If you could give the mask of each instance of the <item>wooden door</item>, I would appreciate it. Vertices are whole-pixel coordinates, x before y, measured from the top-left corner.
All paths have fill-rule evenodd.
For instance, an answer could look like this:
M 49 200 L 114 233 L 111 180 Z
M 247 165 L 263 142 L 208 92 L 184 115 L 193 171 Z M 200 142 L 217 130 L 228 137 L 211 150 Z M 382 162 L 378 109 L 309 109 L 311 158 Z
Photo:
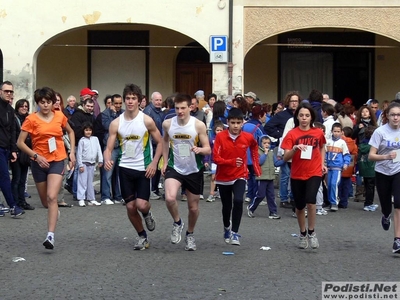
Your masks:
M 176 91 L 182 93 L 186 93 L 192 96 L 198 90 L 203 90 L 206 96 L 212 92 L 212 65 L 208 63 L 209 64 L 177 64 L 176 73 Z

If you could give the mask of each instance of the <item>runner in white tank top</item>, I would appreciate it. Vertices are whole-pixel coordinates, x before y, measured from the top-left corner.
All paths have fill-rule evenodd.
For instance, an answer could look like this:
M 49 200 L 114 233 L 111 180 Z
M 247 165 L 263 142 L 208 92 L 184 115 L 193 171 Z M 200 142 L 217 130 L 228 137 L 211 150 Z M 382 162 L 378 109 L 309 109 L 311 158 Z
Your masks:
M 197 250 L 193 233 L 199 214 L 198 205 L 203 178 L 202 172 L 199 171 L 202 165 L 202 156 L 210 154 L 211 150 L 207 136 L 205 124 L 195 118 L 190 116 L 191 97 L 189 95 L 179 94 L 174 97 L 176 116 L 163 122 L 163 154 L 164 164 L 162 169 L 162 173 L 165 177 L 165 198 L 167 207 L 174 221 L 171 237 L 171 243 L 176 244 L 181 241 L 181 234 L 184 227 L 184 224 L 180 217 L 176 197 L 180 186 L 185 187 L 188 201 L 189 217 L 185 241 L 186 243 L 185 250 L 192 251 Z
M 118 137 L 121 148 L 121 157 L 119 166 L 145 172 L 146 169 L 152 161 L 152 146 L 150 140 L 150 135 L 144 121 L 144 115 L 140 110 L 133 120 L 127 120 L 125 117 L 125 112 L 119 116 Z
M 196 118 L 191 116 L 187 124 L 183 125 L 178 124 L 177 116 L 172 118 L 168 134 L 170 138 L 170 148 L 168 166 L 174 168 L 179 174 L 186 175 L 198 172 L 203 167 L 202 156 L 190 150 L 195 146 L 199 146 L 199 138 L 195 126 Z
M 157 163 L 161 156 L 162 150 L 161 135 L 154 122 L 153 119 L 139 111 L 139 104 L 143 97 L 142 93 L 139 87 L 133 84 L 126 86 L 123 92 L 123 97 L 126 108 L 125 112 L 119 117 L 111 122 L 109 129 L 109 136 L 106 149 L 104 152 L 104 166 L 107 171 L 111 170 L 112 166 L 118 162 L 111 161 L 111 155 L 118 134 L 121 146 L 121 155 L 119 167 L 119 176 L 121 184 L 121 193 L 126 203 L 126 207 L 129 219 L 136 230 L 139 236 L 133 250 L 143 250 L 148 248 L 150 244 L 145 230 L 143 226 L 142 216 L 149 231 L 155 230 L 155 221 L 150 210 L 151 206 L 149 202 L 150 192 L 150 178 L 153 177 L 157 169 Z M 154 160 L 152 160 L 152 151 L 150 139 L 150 135 L 157 146 L 155 151 Z

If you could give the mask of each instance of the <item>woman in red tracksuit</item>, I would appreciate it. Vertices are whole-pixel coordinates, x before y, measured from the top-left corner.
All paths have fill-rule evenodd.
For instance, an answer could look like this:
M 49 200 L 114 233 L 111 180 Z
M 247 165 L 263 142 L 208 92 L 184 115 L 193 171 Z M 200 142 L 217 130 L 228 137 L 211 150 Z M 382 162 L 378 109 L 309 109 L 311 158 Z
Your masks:
M 222 205 L 222 211 L 224 227 L 224 236 L 225 242 L 234 245 L 240 245 L 238 232 L 243 210 L 243 199 L 245 190 L 246 180 L 248 176 L 247 161 L 247 157 L 246 150 L 250 147 L 251 156 L 253 161 L 258 161 L 258 144 L 251 133 L 244 132 L 241 130 L 243 123 L 243 114 L 238 108 L 232 108 L 228 114 L 228 129 L 218 134 L 215 140 L 213 152 L 214 161 L 217 166 L 216 175 L 216 183 L 219 189 Z M 255 163 L 254 167 L 255 175 L 260 176 L 261 170 L 259 165 Z M 232 213 L 232 225 L 230 221 Z

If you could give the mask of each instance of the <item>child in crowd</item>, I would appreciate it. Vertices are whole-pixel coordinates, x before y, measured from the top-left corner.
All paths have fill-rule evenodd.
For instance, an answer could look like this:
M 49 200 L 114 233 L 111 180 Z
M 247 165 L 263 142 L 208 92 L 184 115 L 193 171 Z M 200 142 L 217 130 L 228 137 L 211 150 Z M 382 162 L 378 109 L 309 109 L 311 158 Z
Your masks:
M 238 233 L 243 211 L 243 205 L 246 182 L 249 172 L 247 166 L 247 147 L 251 149 L 252 160 L 258 162 L 259 160 L 257 143 L 252 134 L 242 131 L 242 127 L 244 122 L 244 117 L 242 111 L 237 108 L 231 108 L 228 113 L 228 130 L 224 130 L 216 136 L 213 152 L 214 161 L 217 165 L 216 178 L 216 183 L 218 186 L 221 198 L 225 242 L 234 245 L 240 245 L 240 236 Z M 261 176 L 261 170 L 258 163 L 254 165 L 254 171 L 256 176 Z
M 323 191 L 324 187 L 324 180 L 322 180 L 317 193 L 316 200 L 316 214 L 319 215 L 327 215 L 327 211 L 323 208 L 324 199 L 324 195 Z M 325 135 L 325 127 L 322 123 L 318 122 L 314 122 L 314 127 L 316 128 L 320 128 L 323 132 Z
M 78 179 L 77 198 L 79 201 L 79 206 L 85 207 L 85 199 L 89 200 L 88 201 L 88 205 L 94 205 L 98 206 L 102 204 L 95 200 L 95 196 L 94 192 L 93 181 L 95 165 L 96 161 L 98 161 L 98 166 L 102 168 L 103 161 L 103 157 L 100 145 L 97 137 L 92 136 L 93 126 L 90 122 L 86 122 L 82 125 L 83 135 L 78 144 L 77 157 L 77 166 L 79 171 L 78 175 Z
M 372 125 L 365 127 L 364 134 L 364 139 L 360 141 L 359 148 L 359 155 L 358 160 L 359 174 L 363 177 L 365 192 L 364 211 L 375 211 L 378 206 L 379 205 L 373 204 L 374 199 L 375 185 L 375 161 L 371 161 L 368 157 L 370 150 L 371 146 L 369 144 L 370 139 L 373 133 L 377 127 Z
M 352 177 L 354 173 L 356 161 L 357 161 L 358 148 L 354 140 L 351 137 L 354 130 L 350 127 L 344 127 L 343 132 L 342 139 L 346 142 L 351 158 L 350 163 L 347 169 L 342 171 L 341 178 L 339 185 L 339 199 L 340 199 L 338 207 L 341 208 L 346 209 L 348 205 L 348 199 L 351 194 L 353 188 L 352 183 Z
M 324 121 L 323 124 L 325 127 L 326 128 L 325 135 L 326 140 L 328 140 L 332 138 L 332 126 L 334 123 L 338 123 L 335 119 L 335 110 L 333 105 L 323 102 L 321 108 L 321 113 Z
M 248 215 L 250 218 L 254 218 L 253 214 L 262 200 L 266 197 L 269 210 L 269 219 L 280 219 L 280 217 L 277 213 L 277 206 L 275 200 L 274 190 L 275 168 L 281 166 L 286 162 L 283 159 L 279 160 L 274 155 L 273 150 L 270 149 L 271 144 L 271 140 L 267 135 L 260 137 L 260 146 L 258 150 L 259 156 L 259 164 L 261 167 L 262 175 L 255 178 L 258 183 L 258 188 L 255 196 L 247 207 Z
M 215 177 L 216 169 L 216 165 L 213 161 L 213 157 L 211 152 L 211 154 L 205 158 L 205 166 L 211 167 L 211 175 L 210 190 L 210 194 L 207 199 L 206 201 L 209 202 L 214 202 L 216 197 L 219 197 L 218 191 L 216 191 Z M 221 121 L 217 120 L 218 121 L 215 121 L 213 130 L 214 132 L 214 137 L 219 133 L 223 131 L 224 129 L 224 125 Z M 212 140 L 210 140 L 210 144 L 212 150 L 213 149 L 215 138 Z
M 332 135 L 331 139 L 327 140 L 326 147 L 326 153 L 325 157 L 326 163 L 328 170 L 327 182 L 328 192 L 328 197 L 330 204 L 330 211 L 338 211 L 338 186 L 341 178 L 341 174 L 342 170 L 346 170 L 350 163 L 351 158 L 346 142 L 341 138 L 342 134 L 342 125 L 339 123 L 334 123 L 332 126 Z

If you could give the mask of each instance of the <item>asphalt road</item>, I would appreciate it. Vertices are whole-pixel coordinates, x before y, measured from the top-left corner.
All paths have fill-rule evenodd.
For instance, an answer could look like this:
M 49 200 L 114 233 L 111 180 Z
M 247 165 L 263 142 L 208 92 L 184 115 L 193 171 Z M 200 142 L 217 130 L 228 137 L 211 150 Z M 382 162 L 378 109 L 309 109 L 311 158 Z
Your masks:
M 298 238 L 291 236 L 298 233 L 297 222 L 288 209 L 281 209 L 277 212 L 283 217 L 279 220 L 269 220 L 267 206 L 260 206 L 252 219 L 247 217 L 245 206 L 240 230 L 241 246 L 228 245 L 224 243 L 220 200 L 213 203 L 200 202 L 200 215 L 195 232 L 197 251 L 189 252 L 184 250 L 184 238 L 177 246 L 170 243 L 172 220 L 162 199 L 151 201 L 153 213 L 157 222 L 156 231 L 149 233 L 151 248 L 144 251 L 134 251 L 133 246 L 137 235 L 127 218 L 124 206 L 120 205 L 60 208 L 61 214 L 55 237 L 55 250 L 45 250 L 42 244 L 47 232 L 46 225 L 47 210 L 41 207 L 35 187 L 30 185 L 29 192 L 33 197 L 27 201 L 37 208 L 33 211 L 27 211 L 24 216 L 14 219 L 7 215 L 0 219 L 0 266 L 1 284 L 0 299 L 321 299 L 321 281 L 398 281 L 400 256 L 392 255 L 393 231 L 384 232 L 380 225 L 381 212 L 366 212 L 362 210 L 363 203 L 350 202 L 348 209 L 318 217 L 316 230 L 320 243 L 320 249 L 297 249 Z M 187 203 L 178 201 L 183 220 L 187 224 Z M 223 251 L 233 251 L 234 255 L 224 256 Z M 14 257 L 22 257 L 25 261 L 13 262 Z M 71 195 L 67 194 L 66 201 L 73 203 Z M 263 246 L 271 247 L 269 251 L 259 250 Z

